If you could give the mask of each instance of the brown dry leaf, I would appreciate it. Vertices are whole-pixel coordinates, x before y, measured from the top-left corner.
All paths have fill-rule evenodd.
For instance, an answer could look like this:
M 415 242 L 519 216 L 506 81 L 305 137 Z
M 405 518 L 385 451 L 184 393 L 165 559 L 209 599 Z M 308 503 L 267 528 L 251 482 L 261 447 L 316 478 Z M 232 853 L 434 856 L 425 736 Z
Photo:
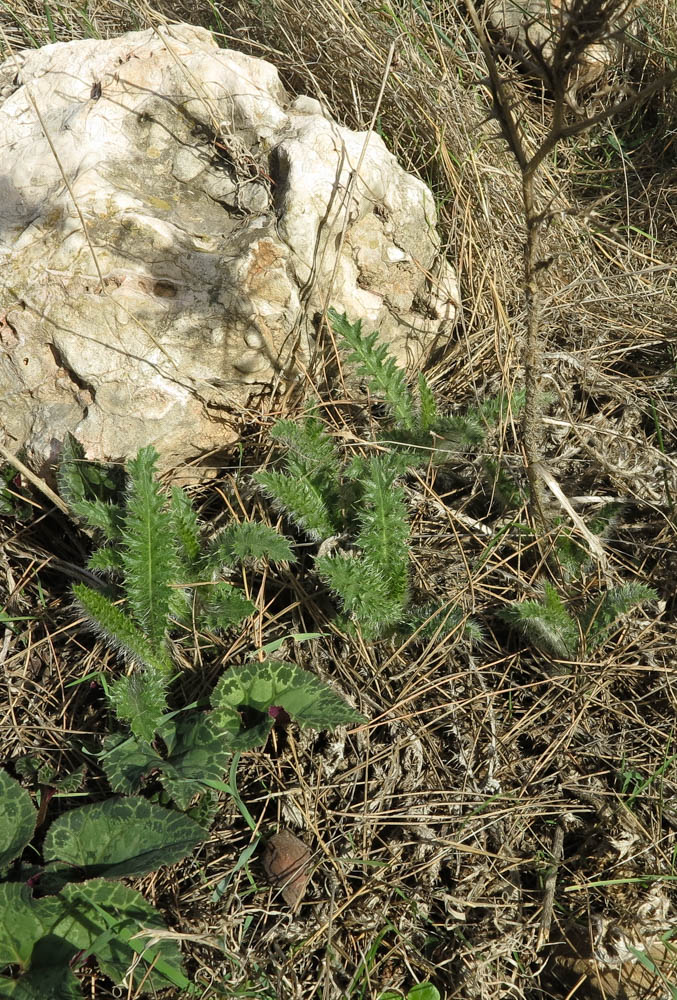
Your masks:
M 288 830 L 282 828 L 278 833 L 271 837 L 265 845 L 263 863 L 266 873 L 272 884 L 280 888 L 284 900 L 294 910 L 299 906 L 303 898 L 310 875 L 311 852 L 305 843 Z

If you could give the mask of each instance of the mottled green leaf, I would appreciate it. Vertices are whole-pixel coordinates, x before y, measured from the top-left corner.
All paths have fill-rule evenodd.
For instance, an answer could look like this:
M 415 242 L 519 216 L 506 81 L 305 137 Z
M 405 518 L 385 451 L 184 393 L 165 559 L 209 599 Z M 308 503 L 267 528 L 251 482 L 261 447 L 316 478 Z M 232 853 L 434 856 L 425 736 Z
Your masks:
M 262 662 L 253 662 L 241 667 L 233 667 L 224 673 L 213 692 L 211 700 L 220 722 L 230 720 L 229 728 L 233 728 L 234 718 L 231 713 L 245 709 L 245 720 L 241 722 L 237 735 L 245 735 L 252 728 L 265 735 L 273 723 L 265 719 L 265 715 L 272 706 L 280 706 L 302 726 L 320 729 L 331 728 L 337 725 L 362 722 L 363 718 L 325 683 L 313 674 L 287 662 L 270 660 Z M 246 724 L 246 709 L 260 713 L 253 727 Z
M 32 838 L 37 817 L 37 812 L 27 791 L 4 770 L 0 770 L 0 870 L 4 869 L 17 857 L 21 854 Z
M 112 879 L 145 874 L 162 866 L 179 861 L 205 838 L 199 826 L 184 816 L 138 797 L 123 799 L 110 799 L 100 803 L 83 806 L 66 813 L 53 822 L 46 834 L 43 851 L 45 860 L 71 863 L 85 877 L 107 876 Z

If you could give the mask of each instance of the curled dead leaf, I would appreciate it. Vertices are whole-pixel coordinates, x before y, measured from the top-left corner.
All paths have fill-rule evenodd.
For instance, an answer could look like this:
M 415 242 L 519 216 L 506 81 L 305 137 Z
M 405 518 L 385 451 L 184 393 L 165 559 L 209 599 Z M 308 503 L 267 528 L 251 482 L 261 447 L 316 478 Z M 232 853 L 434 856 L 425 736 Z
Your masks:
M 305 843 L 288 830 L 282 829 L 266 842 L 263 857 L 263 865 L 270 882 L 280 888 L 283 900 L 295 910 L 302 901 L 310 875 L 311 851 Z

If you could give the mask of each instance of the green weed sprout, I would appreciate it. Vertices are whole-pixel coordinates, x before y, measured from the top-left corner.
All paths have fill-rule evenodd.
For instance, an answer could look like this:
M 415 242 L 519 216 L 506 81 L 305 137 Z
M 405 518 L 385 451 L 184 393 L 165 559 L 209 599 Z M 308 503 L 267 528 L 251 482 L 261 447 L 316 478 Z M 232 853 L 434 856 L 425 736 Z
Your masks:
M 587 604 L 580 615 L 574 615 L 568 611 L 562 597 L 553 585 L 545 582 L 543 599 L 515 602 L 499 612 L 499 616 L 510 625 L 515 628 L 537 648 L 559 659 L 573 659 L 584 649 L 593 650 L 606 641 L 614 624 L 634 606 L 658 598 L 656 592 L 651 588 L 639 583 L 630 583 L 610 589 L 597 600 Z
M 72 437 L 67 441 L 58 475 L 59 487 L 70 508 L 103 538 L 103 543 L 90 557 L 89 568 L 103 573 L 113 585 L 100 591 L 83 584 L 74 585 L 73 592 L 80 609 L 91 626 L 133 666 L 132 672 L 110 685 L 109 699 L 118 717 L 128 722 L 135 736 L 149 742 L 160 724 L 166 709 L 166 688 L 173 670 L 169 641 L 171 630 L 181 625 L 215 630 L 233 627 L 255 611 L 253 603 L 238 589 L 221 578 L 223 571 L 249 559 L 267 558 L 274 563 L 295 561 L 289 542 L 264 523 L 231 524 L 205 544 L 197 516 L 186 493 L 175 486 L 168 497 L 154 476 L 158 454 L 152 446 L 144 448 L 127 465 L 124 496 L 120 500 L 120 475 L 86 462 L 81 448 Z M 122 608 L 116 598 L 125 599 Z
M 331 309 L 328 314 L 342 346 L 350 350 L 348 359 L 369 382 L 373 393 L 383 398 L 389 414 L 389 449 L 368 457 L 341 458 L 323 422 L 311 413 L 301 421 L 279 420 L 272 429 L 271 437 L 287 449 L 282 470 L 260 471 L 253 476 L 257 484 L 295 524 L 321 545 L 314 563 L 319 576 L 339 598 L 344 611 L 368 639 L 387 635 L 399 626 L 418 627 L 432 612 L 427 606 L 423 618 L 411 617 L 409 581 L 409 522 L 404 490 L 399 482 L 411 466 L 420 462 L 421 452 L 410 446 L 425 445 L 429 453 L 434 450 L 434 433 L 451 434 L 452 428 L 461 444 L 483 440 L 480 410 L 460 419 L 440 416 L 433 394 L 423 374 L 419 376 L 416 395 L 408 387 L 404 371 L 398 367 L 384 345 L 379 345 L 377 332 L 363 336 L 360 322 L 352 323 Z M 452 614 L 439 627 L 440 634 L 458 627 L 461 618 Z M 465 634 L 472 638 L 479 637 L 479 629 L 471 623 Z

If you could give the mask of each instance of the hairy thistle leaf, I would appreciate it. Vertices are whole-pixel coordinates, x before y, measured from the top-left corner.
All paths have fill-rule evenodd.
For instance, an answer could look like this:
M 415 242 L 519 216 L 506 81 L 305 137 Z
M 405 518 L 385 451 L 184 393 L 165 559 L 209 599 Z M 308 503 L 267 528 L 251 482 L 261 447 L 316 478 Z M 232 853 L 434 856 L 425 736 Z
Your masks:
M 200 530 L 197 515 L 186 492 L 175 485 L 172 489 L 169 514 L 174 537 L 176 541 L 176 547 L 180 571 L 188 582 L 193 575 L 200 556 L 201 547 Z
M 606 640 L 615 622 L 635 606 L 644 602 L 658 599 L 658 595 L 654 589 L 639 583 L 629 583 L 622 586 L 610 589 L 600 599 L 587 609 L 582 617 L 581 623 L 587 644 L 591 648 L 595 648 Z
M 258 472 L 253 477 L 258 484 L 295 523 L 313 538 L 318 539 L 328 538 L 337 533 L 338 527 L 333 518 L 321 488 L 308 477 L 295 478 L 279 472 Z
M 124 565 L 122 553 L 119 548 L 108 546 L 103 546 L 93 552 L 88 561 L 88 567 L 92 570 L 105 573 L 120 572 L 124 569 Z
M 431 389 L 423 373 L 419 373 L 418 378 L 418 383 L 420 406 L 419 424 L 421 431 L 427 432 L 434 428 L 438 419 L 438 410 L 435 398 Z
M 125 588 L 131 612 L 155 648 L 161 646 L 165 640 L 172 597 L 170 583 L 177 578 L 178 560 L 172 532 L 172 519 L 165 509 L 166 499 L 154 477 L 157 452 L 151 445 L 140 450 L 136 458 L 128 463 L 129 481 L 126 522 L 123 534 L 125 578 Z
M 121 652 L 133 662 L 167 674 L 171 672 L 172 665 L 164 643 L 155 646 L 130 618 L 104 595 L 82 584 L 76 584 L 72 587 L 75 598 L 92 626 L 115 648 Z
M 341 315 L 333 309 L 329 309 L 328 315 L 335 332 L 352 351 L 348 358 L 350 362 L 357 364 L 359 373 L 368 379 L 374 392 L 382 395 L 390 408 L 398 426 L 407 431 L 414 431 L 418 423 L 414 407 L 412 395 L 406 383 L 405 373 L 396 365 L 395 360 L 389 355 L 387 345 L 377 343 L 379 335 L 378 330 L 366 336 L 362 335 L 362 324 L 360 319 L 351 325 L 345 314 Z
M 381 571 L 364 558 L 337 555 L 318 557 L 314 563 L 320 576 L 339 597 L 345 611 L 352 616 L 360 626 L 366 638 L 375 638 L 387 631 L 402 618 L 403 608 L 401 597 L 390 593 L 389 584 Z
M 271 429 L 271 438 L 287 446 L 297 457 L 302 464 L 306 474 L 316 476 L 320 471 L 328 473 L 331 479 L 339 478 L 340 470 L 339 459 L 334 442 L 323 423 L 311 414 L 299 422 L 288 420 L 278 420 Z
M 462 608 L 445 605 L 437 605 L 433 601 L 412 609 L 405 614 L 401 624 L 406 627 L 408 633 L 417 632 L 419 639 L 435 639 L 440 640 L 446 636 L 456 632 L 458 636 L 472 642 L 480 642 L 484 637 L 484 632 L 481 625 L 474 619 L 468 616 Z
M 356 541 L 363 551 L 365 560 L 379 573 L 385 577 L 389 596 L 403 611 L 407 598 L 407 589 L 409 552 L 408 547 L 409 529 L 408 514 L 402 488 L 394 485 L 395 479 L 401 473 L 397 462 L 390 461 L 389 456 L 376 456 L 368 460 L 365 476 L 360 480 L 364 490 L 358 519 L 361 527 Z
M 198 617 L 198 624 L 202 627 L 214 632 L 230 628 L 238 624 L 256 611 L 256 606 L 237 588 L 224 581 L 218 581 L 207 586 L 199 588 L 200 592 L 199 596 L 200 602 Z
M 121 491 L 123 483 L 123 474 L 121 469 L 87 461 L 84 456 L 84 449 L 71 433 L 64 440 L 60 462 L 57 471 L 57 483 L 61 494 L 73 513 L 84 520 L 90 528 L 99 529 L 110 542 L 119 539 L 122 526 L 123 509 L 114 501 Z
M 579 645 L 580 634 L 577 622 L 566 610 L 556 589 L 550 583 L 546 583 L 543 601 L 532 601 L 516 602 L 499 612 L 499 616 L 509 624 L 520 631 L 533 645 L 559 659 L 569 659 L 575 656 Z
M 154 670 L 144 670 L 117 679 L 109 688 L 109 702 L 118 718 L 128 723 L 132 732 L 137 739 L 149 743 L 153 740 L 155 733 L 160 727 L 167 708 L 165 691 L 166 679 Z
M 209 560 L 210 568 L 218 568 L 261 559 L 266 559 L 273 564 L 280 563 L 291 563 L 295 561 L 289 540 L 273 528 L 261 522 L 231 523 L 215 537 L 210 547 Z

